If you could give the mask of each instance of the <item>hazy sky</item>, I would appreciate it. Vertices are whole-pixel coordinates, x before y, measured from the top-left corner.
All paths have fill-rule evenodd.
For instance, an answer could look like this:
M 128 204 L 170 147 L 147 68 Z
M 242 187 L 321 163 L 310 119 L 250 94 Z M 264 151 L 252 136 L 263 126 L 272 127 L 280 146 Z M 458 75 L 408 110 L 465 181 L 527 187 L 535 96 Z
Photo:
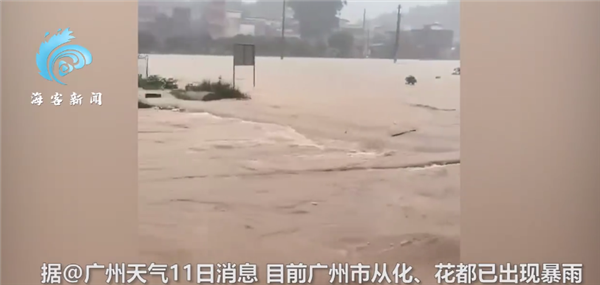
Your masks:
M 367 18 L 373 18 L 384 13 L 395 12 L 399 4 L 402 5 L 402 9 L 406 11 L 415 6 L 421 5 L 423 6 L 447 3 L 447 0 L 423 0 L 419 1 L 415 0 L 409 1 L 374 0 L 373 0 L 347 0 L 348 4 L 342 11 L 342 17 L 352 21 L 358 21 L 362 20 L 364 9 L 367 9 Z M 242 0 L 245 2 L 254 2 L 257 0 Z
M 367 18 L 372 18 L 384 13 L 395 12 L 399 4 L 402 5 L 402 10 L 404 11 L 408 10 L 412 7 L 420 5 L 423 6 L 446 3 L 447 1 L 443 0 L 409 1 L 400 1 L 378 0 L 347 0 L 348 4 L 342 11 L 342 17 L 352 21 L 362 20 L 364 8 L 367 10 Z

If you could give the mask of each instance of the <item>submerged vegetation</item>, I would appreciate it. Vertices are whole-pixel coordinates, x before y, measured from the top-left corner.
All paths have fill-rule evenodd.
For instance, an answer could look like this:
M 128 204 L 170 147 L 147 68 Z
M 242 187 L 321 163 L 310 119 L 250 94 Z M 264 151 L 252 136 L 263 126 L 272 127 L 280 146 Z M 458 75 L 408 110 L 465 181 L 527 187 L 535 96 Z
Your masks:
M 232 99 L 241 100 L 250 99 L 250 96 L 244 93 L 229 83 L 223 82 L 219 77 L 219 80 L 215 82 L 208 80 L 204 80 L 198 84 L 190 84 L 186 85 L 185 89 L 186 91 L 203 92 L 208 92 L 202 99 L 202 101 L 209 101 L 225 99 Z
M 152 75 L 145 78 L 140 74 L 138 76 L 138 87 L 147 90 L 171 90 L 178 89 L 177 80 L 170 78 L 164 78 L 156 75 Z
M 155 107 L 152 105 L 147 103 L 140 100 L 138 100 L 138 109 L 145 109 Z
M 220 77 L 218 81 L 204 80 L 196 84 L 189 84 L 185 86 L 185 89 L 180 89 L 176 80 L 172 78 L 165 78 L 155 75 L 144 78 L 140 74 L 138 77 L 138 87 L 145 90 L 170 90 L 170 94 L 177 99 L 194 101 L 212 101 L 225 99 L 244 100 L 250 99 L 249 95 L 241 91 L 230 83 L 223 82 Z M 138 101 L 138 108 L 150 108 L 153 106 L 145 101 Z

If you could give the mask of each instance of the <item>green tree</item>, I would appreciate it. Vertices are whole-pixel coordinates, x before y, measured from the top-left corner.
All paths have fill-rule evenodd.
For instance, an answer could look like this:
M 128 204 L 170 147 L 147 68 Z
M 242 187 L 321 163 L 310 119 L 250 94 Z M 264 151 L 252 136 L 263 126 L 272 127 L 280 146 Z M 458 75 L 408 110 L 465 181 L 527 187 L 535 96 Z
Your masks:
M 299 0 L 290 0 L 288 5 L 293 9 L 295 18 L 299 23 L 300 34 L 302 38 L 309 39 L 322 39 L 334 30 L 339 27 L 339 13 L 347 3 L 346 0 L 319 0 L 315 1 Z
M 343 57 L 352 57 L 354 49 L 354 37 L 352 34 L 345 32 L 336 32 L 331 35 L 328 40 L 329 47 L 336 49 L 339 53 L 338 52 L 338 56 Z

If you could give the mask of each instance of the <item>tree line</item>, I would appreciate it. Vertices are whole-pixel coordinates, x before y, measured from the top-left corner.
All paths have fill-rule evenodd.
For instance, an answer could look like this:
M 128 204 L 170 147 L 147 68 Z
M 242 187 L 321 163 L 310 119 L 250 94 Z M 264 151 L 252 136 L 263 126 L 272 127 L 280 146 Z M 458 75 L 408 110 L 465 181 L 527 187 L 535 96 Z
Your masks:
M 283 41 L 278 37 L 238 35 L 234 37 L 212 39 L 209 35 L 199 36 L 177 36 L 169 37 L 162 41 L 158 40 L 152 33 L 140 31 L 138 35 L 138 46 L 140 54 L 185 54 L 208 55 L 233 55 L 234 44 L 255 44 L 257 56 L 281 56 L 282 52 L 285 57 L 323 57 L 352 58 L 363 57 L 363 46 L 357 42 L 352 34 L 341 31 L 332 33 L 325 41 L 314 41 L 297 38 L 287 38 Z M 422 49 L 411 41 L 410 33 L 404 32 L 400 35 L 399 47 L 397 55 L 399 59 L 424 59 Z M 369 58 L 392 58 L 395 45 L 395 38 L 380 36 L 372 39 L 380 45 L 371 48 Z M 460 46 L 459 44 L 448 58 L 424 57 L 428 59 L 460 59 Z
M 352 34 L 342 31 L 338 31 L 340 19 L 340 12 L 347 4 L 345 0 L 311 1 L 299 0 L 287 0 L 287 5 L 292 9 L 299 26 L 300 38 L 287 38 L 283 40 L 278 37 L 254 36 L 240 35 L 230 38 L 218 38 L 214 39 L 207 33 L 184 36 L 161 36 L 159 40 L 152 32 L 140 31 L 138 35 L 139 53 L 186 54 L 219 55 L 233 55 L 233 44 L 239 43 L 254 44 L 258 56 L 279 56 L 283 53 L 287 57 L 362 57 L 364 50 L 362 43 L 358 43 Z M 243 17 L 261 17 L 275 19 L 281 18 L 282 1 L 258 0 L 254 2 L 243 2 L 239 0 L 227 1 L 228 8 L 242 11 Z M 370 57 L 379 58 L 389 58 L 393 56 L 395 39 L 389 36 L 373 35 L 370 42 L 379 44 L 376 48 L 372 48 Z M 400 37 L 398 58 L 421 58 L 420 50 L 411 40 L 408 33 Z M 436 15 L 445 15 L 451 18 L 459 14 L 455 4 L 447 4 L 433 8 L 427 7 L 417 7 L 407 15 L 407 20 L 411 19 L 410 14 L 419 15 L 426 11 L 440 11 Z M 382 16 L 374 21 L 385 25 L 392 14 Z M 452 57 L 458 58 L 459 50 Z M 412 18 L 430 18 L 421 16 Z
M 140 31 L 138 35 L 138 43 L 139 53 L 146 54 L 156 53 L 163 54 L 189 54 L 212 55 L 233 55 L 233 44 L 252 44 L 256 46 L 256 56 L 280 56 L 283 50 L 284 56 L 289 57 L 357 57 L 359 53 L 354 41 L 354 37 L 350 34 L 342 32 L 335 32 L 329 37 L 327 41 L 313 41 L 296 38 L 287 38 L 283 41 L 278 37 L 239 35 L 229 38 L 222 38 L 212 39 L 209 35 L 197 36 L 177 36 L 169 37 L 162 41 L 158 40 L 151 32 Z

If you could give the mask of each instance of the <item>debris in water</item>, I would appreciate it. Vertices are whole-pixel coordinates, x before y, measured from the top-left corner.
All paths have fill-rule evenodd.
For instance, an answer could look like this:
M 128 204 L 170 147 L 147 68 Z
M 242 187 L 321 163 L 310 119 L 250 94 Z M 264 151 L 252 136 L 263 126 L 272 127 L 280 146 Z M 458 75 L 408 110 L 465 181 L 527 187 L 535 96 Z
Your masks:
M 404 131 L 399 133 L 393 134 L 392 133 L 391 137 L 395 137 L 403 135 L 409 133 L 414 132 L 417 130 L 415 129 L 411 129 L 413 130 Z

